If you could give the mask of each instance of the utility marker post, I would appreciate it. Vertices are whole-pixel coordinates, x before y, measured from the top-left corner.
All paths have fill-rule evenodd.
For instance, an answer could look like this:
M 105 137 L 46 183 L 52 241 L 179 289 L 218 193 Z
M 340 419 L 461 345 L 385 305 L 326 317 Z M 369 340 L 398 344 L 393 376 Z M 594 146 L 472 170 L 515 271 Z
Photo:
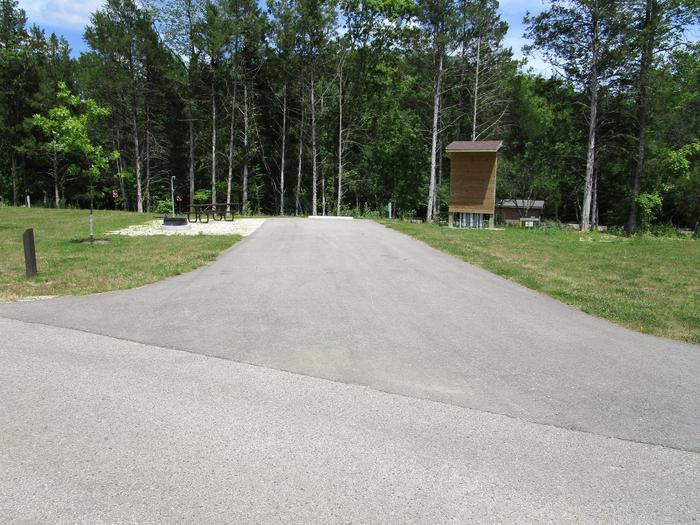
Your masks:
M 25 261 L 25 265 L 27 278 L 33 278 L 37 273 L 36 253 L 35 248 L 34 233 L 32 227 L 23 233 L 23 241 Z
M 175 217 L 175 201 L 174 186 L 175 176 L 171 176 L 171 195 L 172 213 L 172 217 Z

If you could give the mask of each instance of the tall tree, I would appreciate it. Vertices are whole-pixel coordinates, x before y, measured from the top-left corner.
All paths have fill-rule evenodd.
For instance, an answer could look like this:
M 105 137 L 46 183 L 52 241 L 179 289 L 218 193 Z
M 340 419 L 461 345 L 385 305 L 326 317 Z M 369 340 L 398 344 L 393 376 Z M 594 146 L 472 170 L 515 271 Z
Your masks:
M 46 115 L 35 114 L 32 119 L 33 126 L 39 127 L 48 140 L 47 146 L 50 150 L 58 152 L 67 157 L 70 163 L 68 169 L 87 178 L 87 184 L 89 188 L 91 216 L 94 202 L 95 186 L 100 182 L 100 177 L 107 167 L 109 162 L 118 158 L 118 151 L 105 152 L 100 144 L 95 143 L 90 136 L 90 131 L 97 121 L 109 116 L 109 110 L 96 103 L 93 99 L 81 100 L 79 96 L 72 95 L 64 82 L 59 82 L 57 96 L 59 105 L 50 109 Z
M 5 158 L 9 157 L 12 202 L 16 207 L 19 202 L 19 180 L 18 176 L 19 164 L 18 156 L 25 136 L 23 122 L 31 113 L 31 94 L 36 90 L 36 70 L 30 48 L 28 46 L 28 34 L 26 28 L 26 16 L 24 10 L 20 9 L 16 0 L 0 0 L 0 96 L 0 124 L 3 130 L 0 140 L 0 150 Z
M 549 63 L 565 74 L 568 79 L 585 89 L 588 95 L 588 136 L 586 150 L 584 189 L 581 210 L 581 230 L 586 232 L 590 229 L 597 132 L 599 120 L 598 110 L 601 86 L 605 86 L 618 73 L 623 60 L 621 49 L 624 41 L 626 17 L 618 2 L 611 0 L 550 0 L 550 7 L 535 17 L 527 17 L 526 21 L 529 25 L 527 34 L 534 42 L 528 49 L 539 51 Z
M 296 53 L 298 42 L 297 33 L 299 25 L 299 15 L 297 9 L 297 2 L 293 0 L 275 0 L 268 3 L 269 9 L 273 19 L 272 24 L 272 44 L 276 53 L 275 58 L 278 65 L 280 87 L 278 89 L 277 98 L 281 98 L 282 121 L 280 135 L 279 190 L 279 215 L 285 215 L 285 171 L 288 136 L 289 87 L 293 69 L 301 67 L 296 58 Z
M 639 200 L 646 158 L 646 138 L 651 98 L 651 78 L 658 56 L 676 47 L 687 39 L 686 28 L 700 20 L 700 4 L 694 0 L 640 0 L 632 2 L 633 10 L 633 22 L 629 37 L 635 59 L 631 77 L 633 88 L 636 93 L 636 156 L 631 181 L 631 199 L 628 216 L 625 225 L 625 231 L 630 234 L 637 229 L 639 222 Z
M 469 130 L 463 134 L 476 141 L 500 132 L 499 125 L 503 124 L 509 101 L 508 96 L 509 86 L 514 74 L 514 64 L 510 50 L 504 48 L 503 42 L 508 26 L 500 17 L 498 10 L 498 3 L 494 0 L 460 0 L 458 14 L 458 33 L 460 52 L 460 61 L 457 90 L 459 94 L 458 109 L 466 115 L 466 119 L 459 118 L 456 124 L 456 138 L 462 138 L 462 128 Z M 467 121 L 463 127 L 462 120 Z
M 204 7 L 201 0 L 164 0 L 159 11 L 160 21 L 164 27 L 164 33 L 173 55 L 179 62 L 183 74 L 176 78 L 179 82 L 179 93 L 186 107 L 185 119 L 187 123 L 189 155 L 188 154 L 189 203 L 190 207 L 194 204 L 195 182 L 196 147 L 195 140 L 196 136 L 195 125 L 196 120 L 197 90 L 196 82 L 199 73 L 202 51 L 199 44 L 202 40 L 200 35 L 204 13 Z
M 144 147 L 144 137 L 147 82 L 147 72 L 148 58 L 157 47 L 157 36 L 148 13 L 140 8 L 131 0 L 108 0 L 104 7 L 93 14 L 91 18 L 91 24 L 85 29 L 85 39 L 98 60 L 93 63 L 99 67 L 95 73 L 102 79 L 102 93 L 117 109 L 122 121 L 123 129 L 128 131 L 131 136 L 131 157 L 134 169 L 136 188 L 136 208 L 139 213 L 144 211 L 144 198 L 145 184 L 143 170 L 145 156 Z
M 435 210 L 438 164 L 442 156 L 439 146 L 439 138 L 442 98 L 446 56 L 454 49 L 456 40 L 455 25 L 456 4 L 450 0 L 432 0 L 420 3 L 419 20 L 424 29 L 433 62 L 432 75 L 432 113 L 430 170 L 426 220 L 431 222 L 434 218 Z
M 327 49 L 329 38 L 335 29 L 337 12 L 333 1 L 326 0 L 299 0 L 301 49 L 302 59 L 308 62 L 308 83 L 311 144 L 312 180 L 312 201 L 311 208 L 313 216 L 318 214 L 318 192 L 319 158 L 318 108 L 319 98 L 318 87 L 322 78 L 323 54 Z

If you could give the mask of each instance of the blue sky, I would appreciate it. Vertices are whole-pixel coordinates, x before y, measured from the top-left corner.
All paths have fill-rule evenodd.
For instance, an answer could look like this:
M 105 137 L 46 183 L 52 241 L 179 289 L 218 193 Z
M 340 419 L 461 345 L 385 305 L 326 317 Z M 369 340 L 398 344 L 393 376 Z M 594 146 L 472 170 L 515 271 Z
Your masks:
M 47 31 L 63 35 L 69 42 L 75 56 L 86 48 L 82 38 L 83 29 L 89 20 L 89 15 L 102 5 L 103 0 L 19 0 L 19 4 L 27 13 L 30 23 L 36 23 Z M 525 42 L 523 38 L 524 27 L 522 21 L 527 11 L 538 13 L 543 7 L 543 0 L 501 0 L 500 5 L 501 16 L 509 25 L 506 44 L 511 47 L 517 57 L 522 56 L 521 49 Z M 544 72 L 547 65 L 536 59 L 530 59 L 529 64 L 534 70 Z

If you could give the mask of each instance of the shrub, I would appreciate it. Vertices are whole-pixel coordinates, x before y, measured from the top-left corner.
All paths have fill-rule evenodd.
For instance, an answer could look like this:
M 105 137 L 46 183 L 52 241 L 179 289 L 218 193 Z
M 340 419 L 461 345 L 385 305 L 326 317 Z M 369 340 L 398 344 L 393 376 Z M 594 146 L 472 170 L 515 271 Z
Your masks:
M 412 219 L 416 217 L 416 211 L 413 209 L 408 209 L 406 210 L 402 210 L 398 215 L 399 218 L 403 220 Z
M 655 237 L 678 238 L 687 238 L 687 235 L 684 235 L 680 230 L 680 229 L 669 223 L 664 224 L 648 225 L 642 230 L 642 233 L 646 233 Z
M 211 190 L 199 190 L 194 192 L 194 202 L 197 204 L 206 204 L 211 203 L 211 197 L 212 195 Z
M 169 197 L 158 201 L 153 208 L 153 212 L 157 214 L 172 214 L 172 201 Z
M 636 199 L 636 202 L 639 208 L 640 219 L 643 227 L 650 225 L 655 220 L 662 208 L 662 203 L 663 203 L 661 195 L 657 192 L 648 192 L 639 194 Z

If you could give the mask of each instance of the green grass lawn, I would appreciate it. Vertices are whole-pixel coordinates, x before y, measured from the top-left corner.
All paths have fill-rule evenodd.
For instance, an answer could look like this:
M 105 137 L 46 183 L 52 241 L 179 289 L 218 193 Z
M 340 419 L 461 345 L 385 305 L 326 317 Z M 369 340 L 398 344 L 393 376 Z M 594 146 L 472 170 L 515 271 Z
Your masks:
M 189 271 L 211 261 L 223 250 L 240 240 L 240 236 L 172 236 L 130 237 L 105 234 L 109 231 L 154 220 L 153 214 L 141 214 L 113 211 L 95 211 L 95 237 L 103 242 L 92 244 L 85 242 L 88 237 L 88 212 L 84 210 L 28 209 L 22 208 L 0 207 L 0 300 L 12 300 L 28 296 L 86 294 L 136 287 Z M 32 281 L 26 278 L 21 234 L 28 228 L 34 228 L 37 256 L 38 274 Z
M 628 238 L 595 233 L 582 235 L 576 232 L 548 229 L 529 231 L 510 228 L 503 231 L 452 229 L 431 224 L 417 224 L 399 221 L 381 221 L 385 225 L 423 241 L 436 248 L 528 287 L 542 292 L 591 314 L 602 317 L 642 332 L 700 344 L 700 242 L 695 240 L 636 236 Z

